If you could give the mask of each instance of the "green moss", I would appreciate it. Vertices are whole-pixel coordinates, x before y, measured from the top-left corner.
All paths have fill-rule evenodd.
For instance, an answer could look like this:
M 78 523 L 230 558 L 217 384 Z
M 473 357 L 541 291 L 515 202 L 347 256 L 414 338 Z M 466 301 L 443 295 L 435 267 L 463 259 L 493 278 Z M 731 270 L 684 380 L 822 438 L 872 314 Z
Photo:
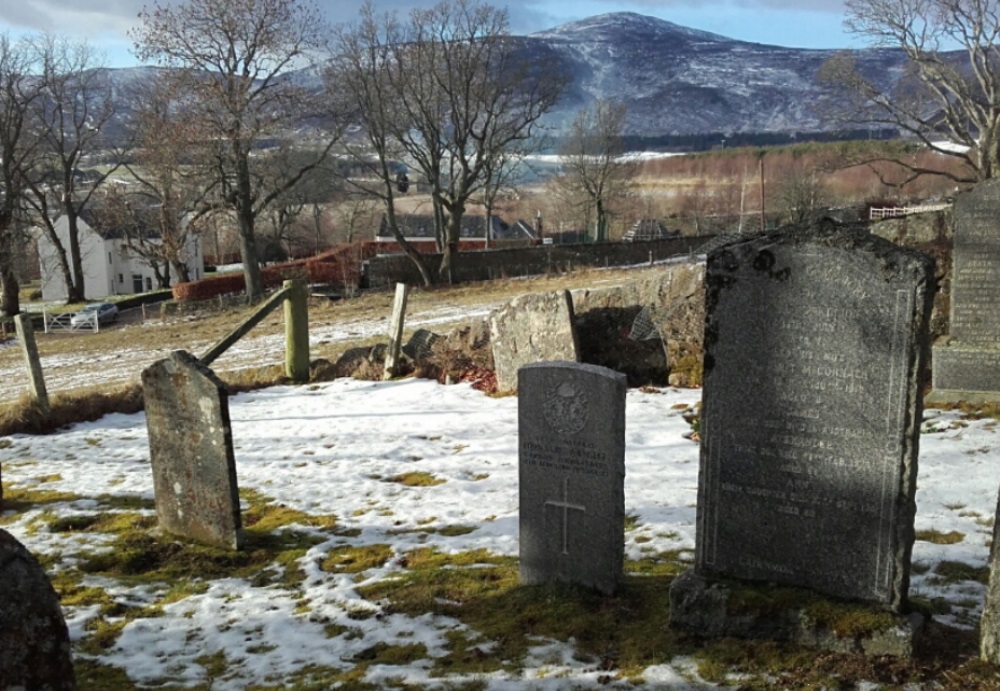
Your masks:
M 0 516 L 0 526 L 19 520 L 21 514 L 44 507 L 77 501 L 83 498 L 79 495 L 69 492 L 43 490 L 4 486 L 4 513 L 9 515 Z
M 445 483 L 446 481 L 431 474 L 423 471 L 415 471 L 400 474 L 387 478 L 386 481 L 401 484 L 406 486 L 417 487 L 435 486 Z
M 956 544 L 962 541 L 965 536 L 962 532 L 952 531 L 944 533 L 934 529 L 931 530 L 917 531 L 915 535 L 915 540 L 939 544 Z
M 352 657 L 351 661 L 385 665 L 402 665 L 426 658 L 428 654 L 426 647 L 422 644 L 391 645 L 384 642 L 380 642 L 361 651 Z
M 629 559 L 625 561 L 625 573 L 647 576 L 656 576 L 675 577 L 690 567 L 690 550 L 669 550 L 647 555 L 637 560 Z
M 197 664 L 202 666 L 205 670 L 207 676 L 211 679 L 215 679 L 224 675 L 228 668 L 228 661 L 224 651 L 219 650 L 214 653 L 201 655 L 194 660 Z
M 987 585 L 989 576 L 989 566 L 984 566 L 978 567 L 967 564 L 963 562 L 953 561 L 942 561 L 935 567 L 934 571 L 935 575 L 931 580 L 941 583 L 954 583 L 962 581 L 974 581 Z
M 392 547 L 387 544 L 375 544 L 355 547 L 351 546 L 339 547 L 331 551 L 321 564 L 321 569 L 327 572 L 336 573 L 358 573 L 368 569 L 382 567 L 394 554 Z
M 636 514 L 626 514 L 624 521 L 624 528 L 626 532 L 632 531 L 636 529 L 639 525 L 639 516 Z
M 74 670 L 78 688 L 90 691 L 129 691 L 140 688 L 132 682 L 124 669 L 95 660 L 78 655 L 74 655 Z
M 456 618 L 468 628 L 448 632 L 448 654 L 434 659 L 433 673 L 437 676 L 456 674 L 483 674 L 503 670 L 518 671 L 526 655 L 541 637 L 573 642 L 578 652 L 588 658 L 609 659 L 608 650 L 613 650 L 614 666 L 634 672 L 669 659 L 679 651 L 673 634 L 667 625 L 669 579 L 653 576 L 627 577 L 621 596 L 607 597 L 585 588 L 561 585 L 521 586 L 516 558 L 496 556 L 480 549 L 449 555 L 428 547 L 407 552 L 401 562 L 407 569 L 393 582 L 381 582 L 359 588 L 363 597 L 378 601 L 385 612 L 417 616 L 429 613 Z M 484 644 L 489 644 L 489 653 L 482 652 Z
M 70 532 L 93 532 L 122 533 L 128 530 L 153 528 L 156 524 L 156 517 L 129 512 L 117 513 L 102 512 L 95 514 L 81 514 L 54 519 L 48 522 L 48 530 L 53 533 Z
M 386 531 L 391 535 L 405 534 L 409 533 L 430 534 L 437 534 L 452 537 L 464 535 L 471 533 L 478 529 L 478 526 L 458 525 L 451 525 L 436 528 L 428 527 L 421 527 L 410 529 L 402 529 Z
M 861 636 L 889 630 L 896 625 L 896 616 L 874 605 L 834 601 L 806 589 L 781 586 L 751 585 L 728 582 L 730 590 L 728 609 L 730 613 L 738 615 L 755 615 L 765 617 L 773 616 L 778 617 L 789 611 L 800 611 L 819 627 L 832 631 L 838 636 L 849 637 Z

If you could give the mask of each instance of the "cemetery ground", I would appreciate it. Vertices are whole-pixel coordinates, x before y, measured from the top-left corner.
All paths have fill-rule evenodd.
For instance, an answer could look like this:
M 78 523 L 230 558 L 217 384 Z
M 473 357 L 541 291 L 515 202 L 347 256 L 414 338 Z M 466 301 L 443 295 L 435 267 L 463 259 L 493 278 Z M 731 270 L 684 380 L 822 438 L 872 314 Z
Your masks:
M 230 404 L 247 546 L 239 553 L 181 543 L 156 531 L 144 414 L 113 414 L 47 435 L 12 435 L 1 439 L 6 508 L 0 523 L 41 560 L 62 599 L 81 689 L 175 688 L 526 689 L 836 688 L 985 689 L 1000 686 L 996 670 L 976 661 L 976 626 L 981 609 L 1000 457 L 997 420 L 953 410 L 929 410 L 923 425 L 911 598 L 934 617 L 915 661 L 814 652 L 782 644 L 701 640 L 669 630 L 667 587 L 692 561 L 699 456 L 690 421 L 701 396 L 698 389 L 634 389 L 627 392 L 625 586 L 613 597 L 565 586 L 520 586 L 518 580 L 517 398 L 488 396 L 466 384 L 448 385 L 410 377 L 385 383 L 345 379 L 311 385 L 274 387 L 235 395 Z M 831 607 L 818 601 L 808 611 L 842 629 L 880 626 L 879 614 L 863 607 Z M 767 607 L 749 596 L 740 607 Z
M 80 408 L 91 408 L 98 414 L 103 406 L 113 405 L 108 396 L 122 398 L 126 411 L 130 397 L 136 406 L 141 399 L 136 386 L 142 369 L 179 348 L 199 355 L 227 334 L 251 312 L 251 308 L 208 309 L 161 318 L 158 305 L 152 305 L 145 322 L 122 318 L 123 324 L 95 333 L 36 334 L 47 386 L 58 416 L 60 406 L 69 408 L 68 419 L 79 419 Z M 492 310 L 520 293 L 612 285 L 626 276 L 637 276 L 649 269 L 641 267 L 632 269 L 586 270 L 546 277 L 492 281 L 458 286 L 411 290 L 407 316 L 407 336 L 419 327 L 445 334 L 459 324 L 486 317 Z M 349 348 L 386 342 L 393 297 L 392 292 L 374 292 L 337 302 L 321 298 L 310 300 L 310 357 L 334 361 Z M 213 368 L 231 385 L 251 388 L 280 380 L 284 355 L 283 323 L 280 309 L 271 315 L 213 364 Z M 12 338 L 5 342 L 0 338 L 0 434 L 11 428 L 9 420 L 23 415 L 27 381 L 21 352 Z
M 692 562 L 698 477 L 697 389 L 632 389 L 626 398 L 625 587 L 611 597 L 568 586 L 521 586 L 518 581 L 517 398 L 488 396 L 466 384 L 446 386 L 427 379 L 407 378 L 385 383 L 345 379 L 294 386 L 277 386 L 235 394 L 230 403 L 247 547 L 236 553 L 182 543 L 157 531 L 145 420 L 141 412 L 111 414 L 45 435 L 11 434 L 0 438 L 5 496 L 0 524 L 36 554 L 54 581 L 68 621 L 81 688 L 328 688 L 561 689 L 584 688 L 1000 688 L 997 670 L 977 661 L 977 636 L 996 498 L 996 469 L 1000 458 L 995 411 L 928 410 L 922 426 L 910 599 L 933 618 L 913 661 L 822 653 L 780 644 L 701 640 L 669 629 L 668 586 Z M 127 329 L 87 337 L 61 381 L 88 384 L 78 401 L 95 400 L 123 368 L 133 373 L 177 347 L 201 351 L 240 319 L 216 323 L 207 318 L 135 329 L 147 351 L 136 349 Z M 869 607 L 830 603 L 785 587 L 767 601 L 754 589 L 736 589 L 729 606 L 748 612 L 794 603 L 815 619 L 845 634 L 885 627 L 886 617 Z M 343 313 L 323 325 L 322 309 L 314 312 L 314 356 L 325 357 L 346 327 L 355 338 L 381 340 L 390 300 L 377 298 L 351 320 Z M 227 363 L 240 379 L 274 380 L 250 366 L 281 359 L 267 329 Z M 486 295 L 448 300 L 438 293 L 424 318 L 431 320 L 489 312 Z M 566 286 L 511 282 L 511 294 Z

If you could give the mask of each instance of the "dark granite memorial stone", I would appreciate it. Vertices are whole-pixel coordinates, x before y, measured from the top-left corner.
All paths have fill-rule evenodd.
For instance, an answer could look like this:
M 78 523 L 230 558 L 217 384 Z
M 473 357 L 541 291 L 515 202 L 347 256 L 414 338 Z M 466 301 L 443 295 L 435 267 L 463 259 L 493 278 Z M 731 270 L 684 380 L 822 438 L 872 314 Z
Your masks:
M 933 391 L 930 401 L 941 402 L 1000 400 L 1000 180 L 995 179 L 979 184 L 973 191 L 957 197 L 954 208 L 954 233 L 949 340 L 935 344 L 933 351 Z
M 29 690 L 70 691 L 76 688 L 69 635 L 58 597 L 42 567 L 23 545 L 7 532 L 0 529 L 0 689 L 9 690 L 22 689 Z
M 568 362 L 550 362 L 522 366 L 518 373 L 519 421 L 520 576 L 525 584 L 560 582 L 582 584 L 606 593 L 615 592 L 622 580 L 624 541 L 624 449 L 626 376 L 602 367 Z
M 169 358 L 158 361 L 143 371 L 142 377 L 157 513 L 160 525 L 167 532 L 210 545 L 238 549 L 242 541 L 241 519 L 226 388 L 210 369 L 200 364 L 195 357 L 185 351 L 175 351 Z
M 933 260 L 915 251 L 901 249 L 860 229 L 827 223 L 819 228 L 759 236 L 719 248 L 708 257 L 705 369 L 696 556 L 698 574 L 805 587 L 831 596 L 878 603 L 896 611 L 905 606 L 912 544 L 921 399 L 918 379 L 924 359 L 933 287 Z

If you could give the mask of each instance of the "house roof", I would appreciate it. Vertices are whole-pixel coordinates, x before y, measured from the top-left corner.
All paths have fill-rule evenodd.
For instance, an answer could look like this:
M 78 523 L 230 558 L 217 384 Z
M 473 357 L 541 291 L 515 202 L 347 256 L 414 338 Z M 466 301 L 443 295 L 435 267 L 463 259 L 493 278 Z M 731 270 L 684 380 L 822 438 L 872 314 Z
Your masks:
M 98 203 L 92 202 L 79 211 L 79 218 L 85 222 L 93 231 L 105 239 L 121 239 L 127 237 L 141 237 L 147 239 L 156 239 L 160 237 L 158 213 L 159 207 L 144 207 L 131 209 L 131 214 L 120 218 Z
M 657 220 L 648 218 L 638 220 L 623 236 L 622 240 L 627 242 L 637 240 L 647 240 L 664 239 L 677 234 L 670 231 Z
M 434 217 L 429 214 L 396 214 L 397 227 L 407 239 L 435 239 Z M 513 224 L 508 224 L 497 216 L 490 216 L 490 239 L 534 239 L 536 234 L 533 228 L 525 222 L 520 220 Z M 462 219 L 460 239 L 484 239 L 486 235 L 486 217 L 478 215 L 465 215 Z M 393 237 L 388 227 L 387 217 L 383 214 L 377 234 L 378 239 L 392 239 Z

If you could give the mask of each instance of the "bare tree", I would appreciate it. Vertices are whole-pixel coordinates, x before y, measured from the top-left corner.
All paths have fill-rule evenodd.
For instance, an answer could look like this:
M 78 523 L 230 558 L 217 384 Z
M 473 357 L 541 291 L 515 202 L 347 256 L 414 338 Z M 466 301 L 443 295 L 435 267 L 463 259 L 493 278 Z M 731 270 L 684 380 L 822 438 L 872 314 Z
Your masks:
M 783 178 L 778 184 L 777 193 L 778 201 L 788 222 L 793 223 L 801 223 L 812 219 L 819 213 L 829 208 L 831 196 L 827 186 L 817 171 L 804 170 L 799 168 L 794 168 L 785 174 Z
M 595 241 L 608 241 L 609 205 L 615 200 L 627 196 L 633 187 L 639 165 L 625 154 L 623 135 L 628 108 L 622 103 L 606 99 L 598 99 L 590 106 L 580 110 L 560 151 L 563 175 L 569 187 L 577 189 L 593 214 Z
M 210 184 L 203 165 L 197 165 L 204 154 L 204 142 L 209 136 L 201 120 L 186 117 L 172 79 L 166 74 L 159 74 L 140 87 L 136 92 L 137 113 L 133 135 L 135 145 L 130 162 L 125 164 L 135 182 L 128 191 L 117 190 L 106 202 L 121 202 L 115 214 L 120 217 L 131 211 L 136 218 L 122 224 L 126 228 L 136 229 L 136 233 L 126 234 L 127 244 L 131 250 L 155 263 L 171 267 L 178 282 L 191 281 L 188 261 L 192 234 L 197 231 L 197 220 L 206 212 L 205 189 Z
M 923 174 L 937 174 L 962 183 L 988 179 L 1000 174 L 1000 11 L 991 0 L 847 0 L 847 29 L 870 40 L 875 46 L 901 48 L 908 61 L 906 73 L 893 89 L 881 75 L 866 73 L 855 54 L 842 52 L 825 63 L 819 76 L 835 89 L 834 95 L 848 97 L 852 121 L 872 126 L 896 128 L 920 140 L 927 148 L 965 163 L 959 171 L 925 167 L 898 156 L 887 159 L 909 171 L 909 180 Z
M 351 194 L 338 205 L 335 214 L 337 225 L 340 230 L 339 236 L 349 245 L 356 241 L 362 230 L 370 230 L 378 225 L 379 220 L 377 216 L 378 204 L 378 199 L 371 195 L 359 192 Z
M 408 126 L 397 133 L 407 152 L 430 183 L 432 197 L 447 215 L 440 277 L 450 283 L 459 245 L 462 219 L 469 203 L 503 167 L 499 161 L 514 147 L 526 148 L 538 131 L 540 118 L 554 106 L 563 92 L 568 79 L 550 66 L 542 71 L 519 56 L 517 41 L 510 35 L 507 11 L 476 0 L 443 0 L 429 10 L 412 12 L 409 25 L 411 42 L 405 51 L 398 51 L 396 78 Z M 441 150 L 440 158 L 427 152 Z
M 281 139 L 289 134 L 291 124 L 306 115 L 330 115 L 323 100 L 286 75 L 292 70 L 314 65 L 326 46 L 327 31 L 316 6 L 307 0 L 185 0 L 181 5 L 155 3 L 140 13 L 141 26 L 132 33 L 138 58 L 174 68 L 176 78 L 189 97 L 186 106 L 190 117 L 199 119 L 211 134 L 207 144 L 212 145 L 212 187 L 222 205 L 232 210 L 237 220 L 248 298 L 257 299 L 264 293 L 255 240 L 255 227 L 258 217 L 282 194 L 297 184 L 308 171 L 323 162 L 340 134 L 337 130 L 316 133 L 316 146 L 308 160 L 280 180 L 263 173 L 252 153 L 264 139 Z
M 11 41 L 9 34 L 3 32 L 0 36 L 0 317 L 12 317 L 20 312 L 19 287 L 16 264 L 19 244 L 25 241 L 23 216 L 28 175 L 37 163 L 39 154 L 39 138 L 31 116 L 33 104 L 41 97 L 40 80 L 32 73 L 37 66 L 32 60 L 33 53 L 25 42 L 16 43 Z
M 438 276 L 450 282 L 466 207 L 499 168 L 496 161 L 513 147 L 524 147 L 535 136 L 541 117 L 557 103 L 567 80 L 552 69 L 540 69 L 519 58 L 516 39 L 510 36 L 506 11 L 475 0 L 443 0 L 429 10 L 412 10 L 407 22 L 400 24 L 392 14 L 378 20 L 366 4 L 359 29 L 346 35 L 364 33 L 369 51 L 360 53 L 366 70 L 377 64 L 381 92 L 379 105 L 389 104 L 389 115 L 380 122 L 387 151 L 397 145 L 429 183 L 443 254 Z M 383 187 L 392 188 L 388 178 L 383 178 Z
M 33 218 L 44 230 L 56 249 L 55 255 L 66 283 L 68 303 L 83 301 L 85 280 L 79 235 L 79 218 L 95 192 L 117 168 L 112 166 L 94 174 L 93 179 L 82 185 L 79 180 L 86 157 L 107 148 L 106 130 L 116 111 L 106 71 L 102 69 L 100 55 L 86 42 L 71 42 L 49 35 L 41 35 L 32 41 L 41 69 L 42 97 L 33 101 L 33 114 L 44 146 L 45 164 L 34 168 L 36 174 L 28 177 L 31 194 L 26 198 L 34 211 Z M 53 231 L 54 210 L 67 219 L 68 236 L 64 240 Z
M 393 14 L 377 16 L 370 1 L 362 6 L 358 24 L 337 28 L 337 59 L 327 74 L 330 91 L 354 106 L 349 119 L 361 125 L 365 138 L 359 142 L 345 141 L 345 148 L 357 164 L 378 181 L 376 188 L 363 183 L 354 182 L 355 192 L 374 195 L 383 201 L 387 226 L 396 241 L 418 270 L 425 285 L 433 284 L 433 277 L 422 254 L 406 240 L 397 223 L 395 210 L 397 162 L 402 154 L 402 147 L 393 136 L 398 96 L 390 81 L 389 73 L 397 46 L 404 42 L 401 26 Z

